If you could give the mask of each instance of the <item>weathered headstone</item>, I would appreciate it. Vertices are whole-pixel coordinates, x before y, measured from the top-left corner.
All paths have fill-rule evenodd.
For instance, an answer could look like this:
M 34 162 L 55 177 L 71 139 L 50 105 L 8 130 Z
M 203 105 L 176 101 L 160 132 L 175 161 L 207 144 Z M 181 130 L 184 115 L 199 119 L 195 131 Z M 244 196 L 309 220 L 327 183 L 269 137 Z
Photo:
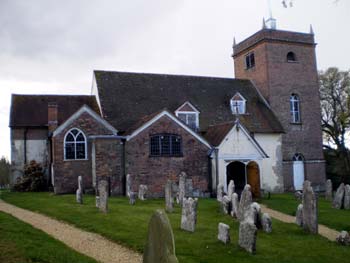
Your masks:
M 171 225 L 167 216 L 165 212 L 161 210 L 157 210 L 152 216 L 149 223 L 148 230 L 147 240 L 144 251 L 143 258 L 143 263 L 178 263 L 175 253 L 175 245 L 173 233 Z
M 244 220 L 246 221 L 244 221 L 240 222 L 239 229 L 239 238 L 238 242 L 239 246 L 243 248 L 247 251 L 251 253 L 255 253 L 256 251 L 256 242 L 257 232 L 257 228 L 253 222 Z
M 344 201 L 343 205 L 344 209 L 349 210 L 350 208 L 350 185 L 346 184 L 348 185 L 345 185 L 344 190 Z
M 83 189 L 82 180 L 82 176 L 78 176 L 78 189 L 76 191 L 76 199 L 77 203 L 82 204 L 83 202 Z
M 315 234 L 319 233 L 318 232 L 318 223 L 317 198 L 311 186 L 311 184 L 307 185 L 308 184 L 304 184 L 303 193 L 303 227 L 305 231 Z
M 181 229 L 192 232 L 196 231 L 195 230 L 195 229 L 197 218 L 197 210 L 198 200 L 197 198 L 193 199 L 190 196 L 189 198 L 185 198 L 183 199 L 182 210 L 181 225 Z
M 186 190 L 186 178 L 187 176 L 185 172 L 181 172 L 179 176 L 179 192 L 178 197 L 180 206 L 182 206 L 183 199 L 185 198 Z
M 329 178 L 326 182 L 326 186 L 325 199 L 329 201 L 332 201 L 333 199 L 333 189 L 332 182 Z
M 217 201 L 221 202 L 224 194 L 224 186 L 222 184 L 218 184 L 217 187 Z
M 253 202 L 251 205 L 252 209 L 253 207 L 254 213 L 254 223 L 258 229 L 261 229 L 262 228 L 261 219 L 261 207 L 257 202 Z
M 233 180 L 230 180 L 227 191 L 227 196 L 231 199 L 232 194 L 235 192 L 235 185 Z
M 129 195 L 129 203 L 130 205 L 134 205 L 136 203 L 136 199 L 137 195 L 135 192 L 130 192 Z
M 185 197 L 193 197 L 193 182 L 192 178 L 186 178 L 185 183 Z
M 129 198 L 131 190 L 132 184 L 132 179 L 130 174 L 127 174 L 126 179 L 126 193 Z
M 337 209 L 341 209 L 343 205 L 344 196 L 345 188 L 344 183 L 341 183 L 336 192 L 333 199 L 332 207 Z
M 237 217 L 239 221 L 243 221 L 244 219 L 244 214 L 247 209 L 249 209 L 250 206 L 252 202 L 252 197 L 251 188 L 249 184 L 248 184 L 246 185 L 245 185 L 244 189 L 242 192 L 238 210 Z
M 223 211 L 220 211 L 224 214 L 229 214 L 230 210 L 231 201 L 229 197 L 226 195 L 224 195 L 220 204 L 221 204 L 221 210 Z
M 99 208 L 101 212 L 106 213 L 108 212 L 108 184 L 107 180 L 100 180 L 98 183 L 99 201 Z
M 100 204 L 100 197 L 98 196 L 96 196 L 95 202 L 96 208 L 99 208 Z
M 174 199 L 172 195 L 173 193 L 172 186 L 173 184 L 171 180 L 168 180 L 165 186 L 165 198 L 166 208 L 166 212 L 171 213 L 173 212 L 174 208 Z
M 301 191 L 296 191 L 295 193 L 294 191 L 294 196 L 296 200 L 300 200 L 301 202 L 303 194 L 302 195 Z
M 297 225 L 302 227 L 303 225 L 303 205 L 301 204 L 299 204 L 297 208 L 296 215 L 296 220 L 295 222 Z
M 221 223 L 219 223 L 218 226 L 218 240 L 226 244 L 230 243 L 230 228 L 227 224 Z
M 261 222 L 263 231 L 267 233 L 271 233 L 272 231 L 272 221 L 269 215 L 270 214 L 264 213 L 262 215 Z
M 350 236 L 348 232 L 346 231 L 341 231 L 336 238 L 337 243 L 341 244 L 342 245 L 346 245 L 346 246 L 350 245 Z
M 234 192 L 231 196 L 231 216 L 235 218 L 237 218 L 237 214 L 239 206 L 238 195 L 235 193 Z
M 142 201 L 146 200 L 146 195 L 148 190 L 148 186 L 146 185 L 140 184 L 139 187 L 138 196 L 139 200 L 143 200 Z

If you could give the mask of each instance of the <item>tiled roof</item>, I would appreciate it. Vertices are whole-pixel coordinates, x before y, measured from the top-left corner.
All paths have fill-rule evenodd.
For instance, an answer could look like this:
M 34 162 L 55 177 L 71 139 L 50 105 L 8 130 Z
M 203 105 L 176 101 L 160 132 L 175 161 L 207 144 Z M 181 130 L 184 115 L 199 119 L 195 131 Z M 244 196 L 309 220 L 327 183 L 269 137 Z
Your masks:
M 207 131 L 205 135 L 204 136 L 211 145 L 215 146 L 219 146 L 222 141 L 234 125 L 234 121 L 230 121 L 232 122 L 228 122 L 216 125 L 209 126 Z
M 191 76 L 136 73 L 101 71 L 94 71 L 98 93 L 104 118 L 121 132 L 128 130 L 141 120 L 144 116 L 152 114 L 166 108 L 171 112 L 173 112 L 186 101 L 190 102 L 200 111 L 199 120 L 201 131 L 206 131 L 210 125 L 216 125 L 221 123 L 235 120 L 235 116 L 231 113 L 230 106 L 230 100 L 238 91 L 247 101 L 247 113 L 242 118 L 242 123 L 248 128 L 250 132 L 259 132 L 263 133 L 276 132 L 283 132 L 283 128 L 275 115 L 250 81 L 237 79 Z
M 31 95 L 13 94 L 12 98 L 10 114 L 10 120 L 9 127 L 44 127 L 48 126 L 48 104 L 53 103 L 57 104 L 58 114 L 58 125 L 62 124 L 67 119 L 84 105 L 88 106 L 100 115 L 99 108 L 95 96 L 75 95 Z

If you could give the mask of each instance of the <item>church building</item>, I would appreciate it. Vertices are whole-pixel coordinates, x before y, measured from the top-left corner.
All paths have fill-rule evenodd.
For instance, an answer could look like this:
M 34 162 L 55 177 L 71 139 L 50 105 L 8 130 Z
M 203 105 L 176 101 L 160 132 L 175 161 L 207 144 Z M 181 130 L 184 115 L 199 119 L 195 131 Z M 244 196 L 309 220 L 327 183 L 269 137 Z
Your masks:
M 214 196 L 218 184 L 223 184 L 226 190 L 230 180 L 234 180 L 239 193 L 247 182 L 252 186 L 253 195 L 259 196 L 262 191 L 277 192 L 301 190 L 304 179 L 310 180 L 315 190 L 322 190 L 325 182 L 325 165 L 322 149 L 321 117 L 318 78 L 316 63 L 314 34 L 278 30 L 273 26 L 268 26 L 264 24 L 263 29 L 233 46 L 234 78 L 227 78 L 107 71 L 97 70 L 93 72 L 93 81 L 90 96 L 68 95 L 29 95 L 13 94 L 10 115 L 12 176 L 13 182 L 22 175 L 24 165 L 32 160 L 41 162 L 56 194 L 74 192 L 77 187 L 77 176 L 82 175 L 86 189 L 95 189 L 100 179 L 108 179 L 110 192 L 113 196 L 125 194 L 125 175 L 130 174 L 133 182 L 132 191 L 138 191 L 139 184 L 147 184 L 151 198 L 164 196 L 164 187 L 168 179 L 178 182 L 180 173 L 184 171 L 191 180 L 194 196 Z

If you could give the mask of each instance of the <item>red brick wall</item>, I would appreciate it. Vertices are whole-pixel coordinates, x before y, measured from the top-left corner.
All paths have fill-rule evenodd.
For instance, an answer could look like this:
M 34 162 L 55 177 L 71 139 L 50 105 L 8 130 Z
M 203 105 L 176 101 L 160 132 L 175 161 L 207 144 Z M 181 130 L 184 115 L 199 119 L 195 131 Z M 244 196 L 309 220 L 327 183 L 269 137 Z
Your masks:
M 153 197 L 160 197 L 164 196 L 164 187 L 168 179 L 178 182 L 178 176 L 182 171 L 186 172 L 189 178 L 193 178 L 193 189 L 201 194 L 208 191 L 209 172 L 208 167 L 208 160 L 207 153 L 209 149 L 167 116 L 163 116 L 156 122 L 126 143 L 126 165 L 127 172 L 131 175 L 133 180 L 132 191 L 138 191 L 138 184 L 146 184 Z M 150 157 L 150 135 L 158 133 L 171 133 L 181 135 L 182 141 L 183 157 Z
M 66 193 L 75 192 L 77 188 L 77 179 L 80 174 L 83 178 L 83 183 L 85 188 L 92 188 L 92 162 L 91 155 L 92 143 L 88 139 L 87 152 L 87 160 L 64 160 L 64 138 L 66 133 L 73 128 L 78 128 L 84 133 L 86 137 L 93 135 L 108 135 L 112 133 L 88 114 L 85 111 L 81 116 L 68 126 L 61 132 L 53 138 L 53 156 L 54 182 L 54 189 L 55 193 Z

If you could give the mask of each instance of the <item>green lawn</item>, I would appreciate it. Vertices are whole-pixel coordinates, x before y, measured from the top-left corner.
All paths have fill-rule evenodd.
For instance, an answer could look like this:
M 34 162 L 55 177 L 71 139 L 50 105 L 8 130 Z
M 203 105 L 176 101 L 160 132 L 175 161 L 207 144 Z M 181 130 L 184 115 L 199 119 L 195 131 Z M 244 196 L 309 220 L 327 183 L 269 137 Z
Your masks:
M 97 262 L 72 250 L 65 245 L 49 236 L 43 232 L 34 228 L 27 224 L 22 222 L 7 214 L 0 212 L 0 262 L 7 263 L 29 263 L 33 262 L 58 263 L 71 263 L 73 262 L 90 263 Z
M 179 262 L 207 262 L 218 262 L 222 263 L 229 262 L 294 262 L 329 262 L 338 261 L 343 262 L 344 258 L 350 258 L 350 248 L 342 247 L 319 236 L 305 234 L 302 229 L 293 224 L 285 224 L 273 219 L 273 231 L 270 235 L 259 231 L 257 245 L 257 255 L 251 255 L 242 250 L 237 246 L 238 234 L 238 223 L 228 216 L 222 215 L 219 212 L 217 201 L 213 199 L 200 199 L 198 209 L 198 221 L 195 233 L 190 233 L 180 230 L 180 208 L 176 208 L 174 213 L 169 216 L 174 231 L 176 246 L 176 252 Z M 127 198 L 111 198 L 109 204 L 110 212 L 106 214 L 99 213 L 95 207 L 93 196 L 85 196 L 84 205 L 76 204 L 74 195 L 63 195 L 57 196 L 47 193 L 3 193 L 2 198 L 7 202 L 69 222 L 81 228 L 102 234 L 110 239 L 142 252 L 146 238 L 147 226 L 151 215 L 156 209 L 164 207 L 164 199 L 142 201 L 138 200 L 135 206 L 129 206 Z M 229 224 L 231 228 L 231 244 L 225 245 L 217 241 L 217 226 L 220 221 Z
M 318 207 L 319 223 L 339 231 L 343 230 L 350 231 L 350 210 L 345 210 L 333 209 L 330 201 L 326 201 L 324 197 L 319 197 L 318 202 Z M 269 207 L 287 214 L 295 216 L 296 210 L 298 205 L 301 201 L 296 200 L 293 194 L 271 194 L 271 199 L 262 199 L 261 202 L 265 204 Z

